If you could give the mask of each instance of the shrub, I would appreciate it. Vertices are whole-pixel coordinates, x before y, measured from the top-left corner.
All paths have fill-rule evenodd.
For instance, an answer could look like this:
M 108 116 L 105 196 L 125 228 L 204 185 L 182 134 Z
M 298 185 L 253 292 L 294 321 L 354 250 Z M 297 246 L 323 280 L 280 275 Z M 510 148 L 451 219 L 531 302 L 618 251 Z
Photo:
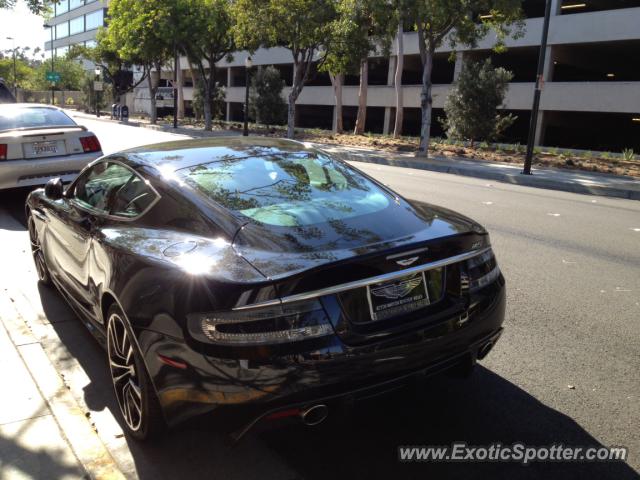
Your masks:
M 272 66 L 258 68 L 256 73 L 251 80 L 249 110 L 250 116 L 260 123 L 268 126 L 273 125 L 280 125 L 286 123 L 287 110 L 287 106 L 282 96 L 282 92 L 286 82 L 281 78 L 279 70 Z
M 466 61 L 457 81 L 451 89 L 446 99 L 444 109 L 447 117 L 439 119 L 450 138 L 470 141 L 472 146 L 476 140 L 490 141 L 495 139 L 518 118 L 510 114 L 502 115 L 498 113 L 498 109 L 503 103 L 508 87 L 508 83 L 513 77 L 512 73 L 502 68 L 493 68 L 490 58 L 483 62 Z
M 69 97 L 65 100 L 65 104 L 71 106 L 75 104 L 75 103 L 72 97 Z
M 625 161 L 633 161 L 635 157 L 635 155 L 633 149 L 629 148 L 628 149 L 624 149 L 622 152 L 622 156 Z
M 601 158 L 606 159 L 610 159 L 611 157 L 611 153 L 607 151 L 608 152 L 604 152 L 601 154 Z

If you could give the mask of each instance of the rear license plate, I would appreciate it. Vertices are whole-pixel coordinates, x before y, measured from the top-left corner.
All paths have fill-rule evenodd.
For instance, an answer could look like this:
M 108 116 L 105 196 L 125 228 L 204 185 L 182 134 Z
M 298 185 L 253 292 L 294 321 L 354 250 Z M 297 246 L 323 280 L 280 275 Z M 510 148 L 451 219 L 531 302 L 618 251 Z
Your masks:
M 408 313 L 425 307 L 430 304 L 429 296 L 424 273 L 419 273 L 398 278 L 391 281 L 372 284 L 367 287 L 367 292 L 372 320 L 381 320 Z
M 32 150 L 35 155 L 45 155 L 56 154 L 58 151 L 58 146 L 57 141 L 49 141 L 45 142 L 36 142 L 32 143 Z

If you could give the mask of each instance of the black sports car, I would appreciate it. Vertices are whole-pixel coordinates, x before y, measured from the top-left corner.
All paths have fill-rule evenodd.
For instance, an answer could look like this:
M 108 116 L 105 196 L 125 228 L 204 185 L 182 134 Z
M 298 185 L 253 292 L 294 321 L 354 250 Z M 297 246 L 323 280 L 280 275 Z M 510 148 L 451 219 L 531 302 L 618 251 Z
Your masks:
M 41 282 L 52 282 L 106 347 L 115 391 L 127 427 L 136 438 L 144 438 L 196 415 L 223 412 L 242 417 L 249 427 L 259 420 L 299 417 L 308 425 L 323 421 L 331 403 L 393 388 L 414 377 L 454 367 L 467 369 L 487 354 L 501 334 L 505 305 L 505 282 L 496 263 L 487 232 L 471 219 L 440 207 L 408 201 L 365 174 L 319 150 L 297 142 L 252 137 L 178 141 L 134 149 L 106 156 L 91 163 L 65 191 L 59 179 L 28 195 L 26 210 L 34 258 Z

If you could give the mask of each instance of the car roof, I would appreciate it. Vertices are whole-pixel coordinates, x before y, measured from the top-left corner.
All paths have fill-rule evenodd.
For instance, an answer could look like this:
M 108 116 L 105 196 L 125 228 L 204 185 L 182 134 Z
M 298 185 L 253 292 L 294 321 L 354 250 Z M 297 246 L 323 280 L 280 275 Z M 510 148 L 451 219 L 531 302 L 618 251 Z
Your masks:
M 47 108 L 61 111 L 61 109 L 55 106 L 50 105 L 46 104 L 30 103 L 8 103 L 6 104 L 2 104 L 2 107 L 11 108 L 13 109 L 18 108 Z
M 262 137 L 245 137 L 241 136 L 233 137 L 227 137 L 179 140 L 138 147 L 123 151 L 113 155 L 125 157 L 130 163 L 134 164 L 154 167 L 164 172 L 168 170 L 173 171 L 197 165 L 228 159 L 234 159 L 291 153 L 313 152 L 317 151 L 309 144 L 285 139 Z

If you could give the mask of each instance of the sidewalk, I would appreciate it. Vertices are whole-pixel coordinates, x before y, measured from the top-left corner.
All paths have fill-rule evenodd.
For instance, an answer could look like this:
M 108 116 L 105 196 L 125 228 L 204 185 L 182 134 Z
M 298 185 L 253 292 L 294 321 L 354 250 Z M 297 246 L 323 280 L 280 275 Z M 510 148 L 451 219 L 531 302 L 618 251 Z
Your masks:
M 576 170 L 534 167 L 532 171 L 533 175 L 521 175 L 522 166 L 513 164 L 437 156 L 426 159 L 418 158 L 412 153 L 396 153 L 330 144 L 313 144 L 347 161 L 364 162 L 419 169 L 498 181 L 518 185 L 577 193 L 640 200 L 640 179 L 630 177 Z M 120 122 L 104 117 L 97 119 L 94 115 L 72 112 L 76 117 L 101 120 L 195 137 L 215 137 L 240 135 L 237 131 L 219 131 L 207 132 L 200 129 L 185 127 L 174 128 L 168 125 L 151 125 L 144 121 Z
M 110 455 L 99 438 L 84 410 L 79 406 L 45 351 L 41 332 L 45 327 L 40 322 L 26 320 L 19 298 L 10 286 L 27 274 L 33 282 L 37 281 L 32 269 L 19 268 L 9 259 L 3 258 L 3 274 L 0 280 L 0 383 L 3 387 L 0 397 L 0 476 L 1 480 L 14 479 L 119 479 L 123 478 Z M 2 226 L 11 244 L 28 245 L 28 235 L 15 220 L 4 218 Z M 34 310 L 33 317 L 41 317 Z

